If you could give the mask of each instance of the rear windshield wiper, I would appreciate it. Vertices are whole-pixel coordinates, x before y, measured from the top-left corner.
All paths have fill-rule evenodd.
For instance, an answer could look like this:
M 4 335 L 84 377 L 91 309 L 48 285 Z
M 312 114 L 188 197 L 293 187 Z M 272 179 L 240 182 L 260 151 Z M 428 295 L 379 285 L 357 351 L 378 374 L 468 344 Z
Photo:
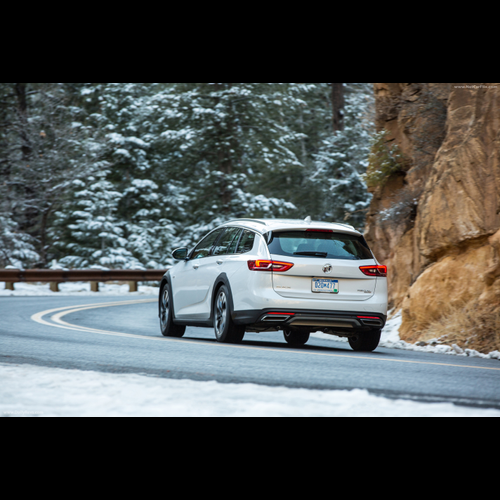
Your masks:
M 305 251 L 303 252 L 294 252 L 293 255 L 316 256 L 314 257 L 327 257 L 327 252 L 309 252 Z

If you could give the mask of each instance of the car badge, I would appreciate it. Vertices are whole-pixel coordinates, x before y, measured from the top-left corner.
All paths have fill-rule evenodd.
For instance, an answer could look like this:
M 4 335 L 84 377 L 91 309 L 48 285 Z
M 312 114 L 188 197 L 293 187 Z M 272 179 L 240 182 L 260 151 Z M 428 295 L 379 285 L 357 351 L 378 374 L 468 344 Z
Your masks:
M 324 265 L 322 269 L 325 274 L 327 274 L 331 273 L 332 269 L 332 265 L 331 264 L 327 264 L 325 265 Z

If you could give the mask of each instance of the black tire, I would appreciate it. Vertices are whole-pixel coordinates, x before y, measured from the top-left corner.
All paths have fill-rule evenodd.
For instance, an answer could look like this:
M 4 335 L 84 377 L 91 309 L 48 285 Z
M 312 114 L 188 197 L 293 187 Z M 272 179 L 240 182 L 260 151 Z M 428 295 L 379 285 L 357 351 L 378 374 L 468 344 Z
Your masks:
M 294 330 L 288 329 L 284 329 L 283 332 L 286 342 L 292 346 L 297 347 L 304 346 L 302 345 L 306 344 L 310 337 L 310 333 L 306 331 Z
M 240 343 L 243 339 L 245 332 L 245 326 L 234 324 L 231 316 L 232 308 L 232 298 L 226 286 L 222 285 L 217 291 L 215 298 L 213 312 L 214 310 L 214 329 L 217 342 L 224 343 Z
M 378 345 L 380 341 L 381 334 L 381 330 L 374 330 L 376 331 L 362 332 L 348 338 L 349 343 L 351 347 L 354 351 L 362 351 L 369 352 L 374 350 Z
M 162 335 L 166 337 L 175 337 L 179 338 L 183 336 L 185 332 L 186 326 L 177 325 L 173 323 L 173 310 L 172 295 L 170 287 L 168 283 L 166 283 L 160 294 L 159 300 L 160 302 L 159 306 L 160 314 L 160 326 Z

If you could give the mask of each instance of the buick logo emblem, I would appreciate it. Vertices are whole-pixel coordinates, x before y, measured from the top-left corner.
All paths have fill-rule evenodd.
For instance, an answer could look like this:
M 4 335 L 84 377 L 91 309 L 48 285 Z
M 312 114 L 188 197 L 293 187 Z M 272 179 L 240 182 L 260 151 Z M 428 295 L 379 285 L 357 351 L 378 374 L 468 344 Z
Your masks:
M 322 269 L 325 274 L 329 274 L 332 270 L 332 266 L 331 264 L 328 264 L 324 265 Z

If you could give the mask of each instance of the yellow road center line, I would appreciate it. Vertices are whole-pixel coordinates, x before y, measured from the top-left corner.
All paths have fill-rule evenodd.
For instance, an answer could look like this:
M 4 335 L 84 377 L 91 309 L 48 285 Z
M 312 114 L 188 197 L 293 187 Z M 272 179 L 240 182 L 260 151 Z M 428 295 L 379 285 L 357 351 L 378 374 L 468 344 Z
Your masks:
M 103 335 L 116 336 L 145 340 L 179 342 L 194 342 L 186 339 L 163 337 L 156 337 L 103 330 L 76 325 L 62 320 L 61 318 L 69 314 L 85 310 L 134 304 L 157 302 L 157 299 L 141 299 L 143 300 L 126 301 L 76 306 L 69 306 L 52 309 L 33 314 L 30 318 L 35 322 L 46 325 L 76 331 L 99 334 Z M 286 350 L 274 348 L 232 344 L 210 343 L 204 343 L 203 345 L 215 347 L 227 347 L 239 349 L 260 350 L 274 352 L 301 354 L 307 354 L 311 355 L 381 361 L 415 364 L 430 365 L 453 367 L 499 371 L 500 368 L 457 364 L 397 359 L 382 358 L 370 356 L 364 356 L 345 354 L 324 353 L 320 352 L 304 350 Z M 53 323 L 44 320 L 43 317 L 52 313 L 56 313 L 50 318 Z

